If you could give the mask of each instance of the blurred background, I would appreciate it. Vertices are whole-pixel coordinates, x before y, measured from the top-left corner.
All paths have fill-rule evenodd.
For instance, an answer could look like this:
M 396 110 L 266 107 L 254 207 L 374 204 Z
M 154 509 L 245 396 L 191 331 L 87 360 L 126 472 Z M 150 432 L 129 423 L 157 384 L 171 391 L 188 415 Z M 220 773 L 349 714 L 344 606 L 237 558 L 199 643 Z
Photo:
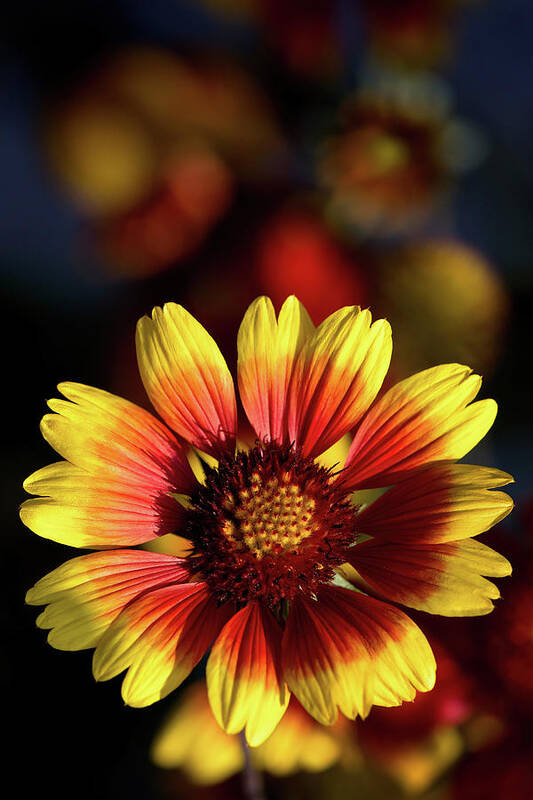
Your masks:
M 40 3 L 21 0 L 4 8 L 4 42 L 0 54 L 0 204 L 0 259 L 7 362 L 4 381 L 3 558 L 8 594 L 2 609 L 5 633 L 0 666 L 9 714 L 6 729 L 19 797 L 135 798 L 242 797 L 236 742 L 212 729 L 201 684 L 194 684 L 143 711 L 123 707 L 117 681 L 95 686 L 88 653 L 54 652 L 34 625 L 36 610 L 24 606 L 24 593 L 38 578 L 77 553 L 32 535 L 17 521 L 24 476 L 56 459 L 39 435 L 38 424 L 58 380 L 75 380 L 102 387 L 147 406 L 136 368 L 133 335 L 137 318 L 168 299 L 193 311 L 218 341 L 233 368 L 236 331 L 247 304 L 260 293 L 270 294 L 277 307 L 290 292 L 299 295 L 316 322 L 341 305 L 358 303 L 391 320 L 395 344 L 391 380 L 439 362 L 457 361 L 471 365 L 485 377 L 483 396 L 495 396 L 501 407 L 493 432 L 470 459 L 514 473 L 517 511 L 487 540 L 512 560 L 516 574 L 502 586 L 503 601 L 490 617 L 472 620 L 420 619 L 439 655 L 438 689 L 405 709 L 375 710 L 367 722 L 317 730 L 296 706 L 279 740 L 257 756 L 270 798 L 424 798 L 428 800 L 529 800 L 533 795 L 533 523 L 529 365 L 533 237 L 533 94 L 531 90 L 533 9 L 528 0 L 121 0 Z

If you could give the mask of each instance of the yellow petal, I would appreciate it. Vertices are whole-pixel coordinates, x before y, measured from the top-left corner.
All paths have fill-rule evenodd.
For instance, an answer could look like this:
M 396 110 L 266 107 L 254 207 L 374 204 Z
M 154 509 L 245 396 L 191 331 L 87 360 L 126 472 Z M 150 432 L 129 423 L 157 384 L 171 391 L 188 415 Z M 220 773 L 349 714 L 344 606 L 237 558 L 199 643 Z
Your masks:
M 375 539 L 352 548 L 350 562 L 362 579 L 364 587 L 384 598 L 427 612 L 449 616 L 470 616 L 486 614 L 493 610 L 493 601 L 500 596 L 498 588 L 483 576 L 503 577 L 511 574 L 511 566 L 507 559 L 482 543 L 472 539 L 435 545 L 413 542 L 402 544 Z
M 413 469 L 435 461 L 460 459 L 486 434 L 495 419 L 497 407 L 493 400 L 483 400 L 469 405 L 479 391 L 482 380 L 467 367 L 455 364 L 448 364 L 425 370 L 395 385 L 371 409 L 361 424 L 354 437 L 347 460 L 344 480 L 351 489 L 381 487 L 389 485 L 408 476 Z
M 352 438 L 349 434 L 346 434 L 319 456 L 315 460 L 317 464 L 327 469 L 331 469 L 335 471 L 340 470 L 343 466 L 346 460 L 349 450 L 351 444 Z
M 76 547 L 105 547 L 145 542 L 175 530 L 183 520 L 183 509 L 172 495 L 176 493 L 189 493 L 196 483 L 187 461 L 184 449 L 169 430 L 146 411 L 127 401 L 101 390 L 79 384 L 61 383 L 58 388 L 70 400 L 50 399 L 49 404 L 54 413 L 45 415 L 41 424 L 43 436 L 67 461 L 52 464 L 39 470 L 26 479 L 23 487 L 30 493 L 44 496 L 25 502 L 21 508 L 21 518 L 30 529 L 39 535 Z
M 167 695 L 187 677 L 209 647 L 230 614 L 230 609 L 224 606 L 218 609 L 204 583 L 170 585 L 157 589 L 137 599 L 125 608 L 101 638 L 95 651 L 93 661 L 93 672 L 96 680 L 107 680 L 128 669 L 122 685 L 122 696 L 126 704 L 136 707 L 147 706 Z
M 392 349 L 391 326 L 384 320 L 378 320 L 371 325 L 371 313 L 355 306 L 341 309 L 325 319 L 305 344 L 297 361 L 290 387 L 288 426 L 289 438 L 302 448 L 304 455 L 318 456 L 353 428 L 367 410 L 380 388 L 389 366 Z
M 476 536 L 503 519 L 512 510 L 513 500 L 503 492 L 489 491 L 492 487 L 504 485 L 512 481 L 511 476 L 497 469 L 452 463 L 437 463 L 413 472 L 411 477 L 392 487 L 360 512 L 357 519 L 357 529 L 362 533 L 381 539 L 398 542 L 439 543 Z
M 154 307 L 151 319 L 145 316 L 139 322 L 137 328 L 137 354 L 140 372 L 146 390 L 153 405 L 169 426 L 193 445 L 213 455 L 226 448 L 231 450 L 234 446 L 236 431 L 236 405 L 233 381 L 225 361 L 217 345 L 201 325 L 182 307 L 173 303 L 166 303 L 163 308 Z
M 332 725 L 337 717 L 337 708 L 350 719 L 367 716 L 372 705 L 394 706 L 413 699 L 417 690 L 426 691 L 432 688 L 435 678 L 435 661 L 427 640 L 415 624 L 398 609 L 349 589 L 327 586 L 319 593 L 316 601 L 298 600 L 292 603 L 283 640 L 283 656 L 284 676 L 290 689 L 308 712 L 322 724 Z
M 168 535 L 158 537 L 151 541 L 144 544 L 143 549 L 153 552 L 180 557 L 186 556 L 192 549 L 192 542 L 187 538 L 173 534 L 166 534 Z
M 287 423 L 288 388 L 294 368 L 295 361 L 303 346 L 314 331 L 314 327 L 304 306 L 292 295 L 284 302 L 277 321 L 274 308 L 270 299 L 266 297 L 258 297 L 249 307 L 240 326 L 238 337 L 238 376 L 240 395 L 246 413 L 259 438 L 284 443 L 288 442 Z
M 251 746 L 259 745 L 271 734 L 286 710 L 290 695 L 281 677 L 281 629 L 268 609 L 264 609 L 257 602 L 250 602 L 229 620 L 216 641 L 209 658 L 206 670 L 209 700 L 216 719 L 227 733 L 237 733 L 245 727 L 247 740 Z
M 105 632 L 127 604 L 146 591 L 170 583 L 180 583 L 188 579 L 188 571 L 181 559 L 129 549 L 125 550 L 113 550 L 85 555 L 70 560 L 38 581 L 27 593 L 26 602 L 31 605 L 48 605 L 36 621 L 40 628 L 49 629 L 48 642 L 57 649 L 71 651 L 95 647 Z

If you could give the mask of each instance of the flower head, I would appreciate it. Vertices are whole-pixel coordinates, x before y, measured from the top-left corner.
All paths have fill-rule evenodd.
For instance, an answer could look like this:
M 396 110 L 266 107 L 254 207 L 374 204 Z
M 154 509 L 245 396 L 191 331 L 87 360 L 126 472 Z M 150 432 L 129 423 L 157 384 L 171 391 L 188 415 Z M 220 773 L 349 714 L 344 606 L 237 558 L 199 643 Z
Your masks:
M 272 178 L 272 167 L 286 149 L 269 104 L 249 73 L 222 60 L 182 58 L 164 48 L 135 46 L 121 49 L 103 60 L 48 111 L 44 144 L 52 171 L 81 212 L 109 269 L 135 276 L 158 272 L 194 253 L 228 209 L 240 176 L 246 181 Z M 239 124 L 246 117 L 247 125 Z
M 449 121 L 439 105 L 412 100 L 406 101 L 395 86 L 387 92 L 370 87 L 344 103 L 341 109 L 339 131 L 325 142 L 318 164 L 319 177 L 328 194 L 327 215 L 345 227 L 358 229 L 363 233 L 382 234 L 404 231 L 417 226 L 426 219 L 448 187 L 450 178 L 444 155 Z
M 100 390 L 68 382 L 58 387 L 67 400 L 52 400 L 42 423 L 43 435 L 65 460 L 39 470 L 24 482 L 27 491 L 41 496 L 22 505 L 21 518 L 35 533 L 64 543 L 99 551 L 73 559 L 39 581 L 26 597 L 30 604 L 49 604 L 38 620 L 53 646 L 68 650 L 96 647 L 92 669 L 97 680 L 107 680 L 127 670 L 122 686 L 123 699 L 132 706 L 150 705 L 177 687 L 212 646 L 207 666 L 208 695 L 216 719 L 229 734 L 245 729 L 249 744 L 258 745 L 271 734 L 287 708 L 291 692 L 318 722 L 333 725 L 339 710 L 347 717 L 366 716 L 372 705 L 395 706 L 434 686 L 435 661 L 427 640 L 414 622 L 388 600 L 441 615 L 472 615 L 490 612 L 499 590 L 482 576 L 504 576 L 511 571 L 507 560 L 473 538 L 510 512 L 509 496 L 488 490 L 509 483 L 511 476 L 494 469 L 456 464 L 485 434 L 495 418 L 496 404 L 491 399 L 473 402 L 482 381 L 464 366 L 454 364 L 431 368 L 399 383 L 377 399 L 391 356 L 391 329 L 385 320 L 372 323 L 370 313 L 353 306 L 336 311 L 315 329 L 302 305 L 290 296 L 277 317 L 270 301 L 262 296 L 248 308 L 238 335 L 238 379 L 242 404 L 258 438 L 249 450 L 237 444 L 237 405 L 232 377 L 215 342 L 184 308 L 170 303 L 139 322 L 137 339 L 139 367 L 147 393 L 166 425 L 135 405 Z M 191 539 L 191 549 L 182 557 L 130 548 L 174 531 Z M 323 454 L 356 428 L 344 465 L 328 466 Z M 356 490 L 390 487 L 372 503 L 361 506 Z M 195 449 L 195 478 L 184 442 Z

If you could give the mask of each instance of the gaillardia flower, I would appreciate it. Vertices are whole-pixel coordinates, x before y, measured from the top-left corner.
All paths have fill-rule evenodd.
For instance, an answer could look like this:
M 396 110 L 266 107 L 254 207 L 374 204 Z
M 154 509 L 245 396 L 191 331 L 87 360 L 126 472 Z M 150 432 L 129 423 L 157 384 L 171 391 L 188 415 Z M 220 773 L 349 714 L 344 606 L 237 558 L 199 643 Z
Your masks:
M 315 329 L 299 300 L 290 296 L 277 317 L 270 300 L 261 296 L 247 310 L 238 335 L 238 380 L 242 404 L 258 438 L 251 450 L 237 446 L 237 403 L 231 375 L 215 342 L 187 311 L 171 302 L 138 322 L 137 343 L 140 373 L 152 403 L 168 427 L 141 408 L 101 390 L 74 383 L 59 384 L 63 398 L 48 401 L 52 412 L 42 419 L 42 434 L 64 459 L 29 476 L 24 487 L 38 497 L 22 504 L 21 518 L 35 533 L 66 544 L 99 551 L 72 559 L 39 581 L 26 597 L 30 604 L 49 604 L 37 620 L 54 647 L 67 650 L 95 648 L 93 669 L 96 680 L 107 680 L 127 670 L 121 689 L 126 704 L 146 707 L 177 687 L 212 646 L 207 665 L 208 694 L 216 720 L 229 734 L 245 729 L 249 744 L 258 745 L 270 735 L 287 708 L 291 692 L 319 723 L 334 724 L 339 709 L 346 717 L 366 716 L 372 705 L 395 706 L 434 686 L 435 660 L 423 633 L 393 602 L 448 616 L 489 613 L 499 590 L 482 576 L 504 576 L 511 571 L 507 560 L 473 538 L 510 512 L 511 498 L 491 489 L 512 481 L 509 475 L 494 469 L 456 463 L 487 433 L 497 412 L 494 400 L 473 402 L 482 381 L 466 367 L 452 363 L 425 370 L 399 383 L 376 400 L 391 359 L 391 330 L 386 320 L 371 323 L 370 311 L 348 306 L 330 315 Z M 191 540 L 191 550 L 182 557 L 131 548 L 175 531 Z M 355 434 L 343 466 L 327 467 L 319 457 L 354 428 Z M 359 506 L 355 490 L 388 487 L 374 503 Z M 187 458 L 189 446 L 197 451 L 205 468 L 197 481 Z

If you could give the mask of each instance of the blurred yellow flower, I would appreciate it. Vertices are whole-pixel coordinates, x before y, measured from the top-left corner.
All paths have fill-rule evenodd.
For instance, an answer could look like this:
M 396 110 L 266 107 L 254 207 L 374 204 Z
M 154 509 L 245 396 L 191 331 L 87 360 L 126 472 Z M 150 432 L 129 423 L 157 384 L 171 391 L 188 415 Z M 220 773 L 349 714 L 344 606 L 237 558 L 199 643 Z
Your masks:
M 453 240 L 428 239 L 385 251 L 381 256 L 376 279 L 377 305 L 390 321 L 396 334 L 392 368 L 398 378 L 437 362 L 457 361 L 467 363 L 484 374 L 490 372 L 496 363 L 502 345 L 503 333 L 509 310 L 509 300 L 503 281 L 489 262 L 475 249 Z
M 151 750 L 151 759 L 158 767 L 183 769 L 190 781 L 199 784 L 211 784 L 220 782 L 243 769 L 245 760 L 239 735 L 226 734 L 215 720 L 208 701 L 206 684 L 202 681 L 192 684 L 186 689 L 155 738 Z M 319 772 L 340 761 L 357 762 L 359 755 L 350 723 L 342 717 L 331 727 L 322 726 L 310 717 L 293 698 L 281 721 L 270 737 L 261 745 L 251 749 L 251 758 L 256 767 L 278 776 L 285 776 L 300 770 Z

